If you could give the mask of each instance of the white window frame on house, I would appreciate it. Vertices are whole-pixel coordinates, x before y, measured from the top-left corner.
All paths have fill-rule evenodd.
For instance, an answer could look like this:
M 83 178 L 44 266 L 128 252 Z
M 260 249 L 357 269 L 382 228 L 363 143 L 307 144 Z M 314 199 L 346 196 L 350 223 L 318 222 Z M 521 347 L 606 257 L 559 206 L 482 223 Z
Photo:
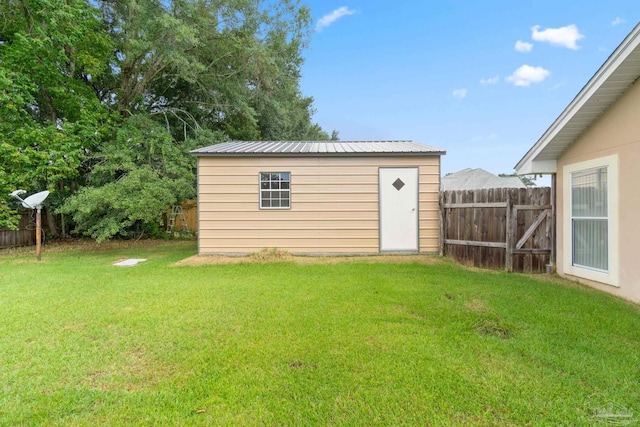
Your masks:
M 571 164 L 563 166 L 563 267 L 566 274 L 614 286 L 619 286 L 619 226 L 618 207 L 619 203 L 618 194 L 618 155 L 613 155 Z M 607 202 L 606 217 L 600 217 L 592 216 L 583 218 L 578 216 L 573 217 L 573 178 L 577 173 L 603 169 L 607 170 L 607 185 L 606 192 Z M 574 261 L 574 221 L 587 219 L 607 222 L 607 267 L 604 269 L 580 265 Z
M 259 205 L 260 209 L 273 210 L 286 210 L 291 209 L 291 173 L 283 171 L 277 172 L 264 172 L 260 171 L 258 176 L 259 182 Z

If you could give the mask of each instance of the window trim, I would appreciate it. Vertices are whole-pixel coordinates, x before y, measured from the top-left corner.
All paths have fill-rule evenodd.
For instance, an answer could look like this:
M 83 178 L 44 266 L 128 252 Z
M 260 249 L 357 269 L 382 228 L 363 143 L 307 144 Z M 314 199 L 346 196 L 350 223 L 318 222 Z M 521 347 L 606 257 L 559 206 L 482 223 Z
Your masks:
M 612 155 L 576 163 L 568 164 L 563 167 L 563 261 L 564 273 L 578 277 L 619 287 L 619 222 L 618 211 L 619 207 L 618 190 L 618 155 Z M 607 230 L 608 236 L 608 271 L 573 264 L 573 247 L 572 200 L 573 196 L 572 187 L 572 173 L 598 168 L 607 168 L 607 198 L 608 226 Z
M 290 210 L 292 205 L 291 190 L 291 185 L 292 175 L 290 171 L 260 171 L 258 174 L 258 205 L 260 210 Z M 262 197 L 263 191 L 272 191 L 272 189 L 262 189 L 262 174 L 285 174 L 289 174 L 289 188 L 284 190 L 279 188 L 277 191 L 288 191 L 289 195 L 289 206 L 285 207 L 264 207 L 262 204 L 263 199 Z

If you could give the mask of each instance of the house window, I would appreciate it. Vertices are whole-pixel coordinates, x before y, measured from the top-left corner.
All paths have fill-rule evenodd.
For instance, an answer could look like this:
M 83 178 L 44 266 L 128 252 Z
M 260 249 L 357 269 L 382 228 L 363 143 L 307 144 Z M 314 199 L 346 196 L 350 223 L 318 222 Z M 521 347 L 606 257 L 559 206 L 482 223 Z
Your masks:
M 290 180 L 291 176 L 290 172 L 260 172 L 260 209 L 290 209 Z
M 590 268 L 604 272 L 608 271 L 608 226 L 609 222 L 608 213 L 608 167 L 600 167 L 571 173 L 571 212 L 572 234 L 572 264 L 579 267 Z
M 619 287 L 619 218 L 618 155 L 612 155 L 563 166 L 562 255 L 563 272 L 570 275 Z

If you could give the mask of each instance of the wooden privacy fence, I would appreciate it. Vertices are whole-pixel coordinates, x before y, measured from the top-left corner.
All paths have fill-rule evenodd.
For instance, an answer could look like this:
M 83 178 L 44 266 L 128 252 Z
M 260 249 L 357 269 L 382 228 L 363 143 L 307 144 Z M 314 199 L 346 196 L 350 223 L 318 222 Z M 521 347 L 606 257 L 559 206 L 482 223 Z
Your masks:
M 26 210 L 21 213 L 21 218 L 18 225 L 18 230 L 0 229 L 0 248 L 5 248 L 21 246 L 35 245 L 35 223 L 32 217 L 32 210 Z
M 497 188 L 493 189 L 449 191 L 440 192 L 440 253 L 461 262 L 487 268 L 503 268 L 508 271 L 537 272 L 544 272 L 555 256 L 554 247 L 554 221 L 555 209 L 552 202 L 553 196 L 550 188 Z
M 186 200 L 179 204 L 183 215 L 178 214 L 174 215 L 175 207 L 165 214 L 165 226 L 167 230 L 180 231 L 184 230 L 184 224 L 186 224 L 187 231 L 194 232 L 198 232 L 197 204 L 197 200 Z

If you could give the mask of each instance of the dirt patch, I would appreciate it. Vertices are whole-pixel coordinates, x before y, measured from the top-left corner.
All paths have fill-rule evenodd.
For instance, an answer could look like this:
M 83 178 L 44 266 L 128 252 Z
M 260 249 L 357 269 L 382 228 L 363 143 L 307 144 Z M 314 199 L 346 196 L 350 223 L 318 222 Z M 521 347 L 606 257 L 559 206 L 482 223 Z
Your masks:
M 56 240 L 46 241 L 43 246 L 43 251 L 49 253 L 59 253 L 79 251 L 92 252 L 119 249 L 124 249 L 142 247 L 146 248 L 154 246 L 168 245 L 176 241 L 168 240 L 149 239 L 133 240 L 111 240 L 100 243 L 90 239 L 58 239 Z M 35 246 L 26 246 L 20 247 L 4 248 L 0 249 L 0 254 L 12 255 L 29 254 L 35 252 Z
M 197 255 L 181 260 L 174 264 L 176 266 L 195 266 L 225 264 L 252 263 L 287 262 L 298 264 L 327 264 L 350 263 L 408 263 L 435 264 L 441 262 L 438 257 L 429 255 L 379 255 L 357 256 L 302 256 L 292 255 L 285 251 L 279 251 L 273 256 L 269 256 L 262 251 L 246 256 L 204 255 Z
M 301 361 L 291 361 L 289 364 L 289 368 L 294 369 L 308 369 L 315 370 L 317 369 L 317 365 L 313 364 L 307 364 Z
M 482 312 L 487 311 L 488 308 L 485 302 L 479 299 L 473 299 L 465 304 L 466 307 L 472 311 L 477 312 Z
M 493 336 L 503 339 L 508 339 L 514 337 L 514 327 L 510 323 L 505 321 L 502 317 L 495 315 L 497 316 L 491 316 L 477 321 L 473 326 L 480 335 Z
M 266 248 L 260 251 L 250 254 L 249 257 L 258 262 L 267 262 L 287 260 L 291 258 L 291 254 L 285 250 L 274 248 Z

